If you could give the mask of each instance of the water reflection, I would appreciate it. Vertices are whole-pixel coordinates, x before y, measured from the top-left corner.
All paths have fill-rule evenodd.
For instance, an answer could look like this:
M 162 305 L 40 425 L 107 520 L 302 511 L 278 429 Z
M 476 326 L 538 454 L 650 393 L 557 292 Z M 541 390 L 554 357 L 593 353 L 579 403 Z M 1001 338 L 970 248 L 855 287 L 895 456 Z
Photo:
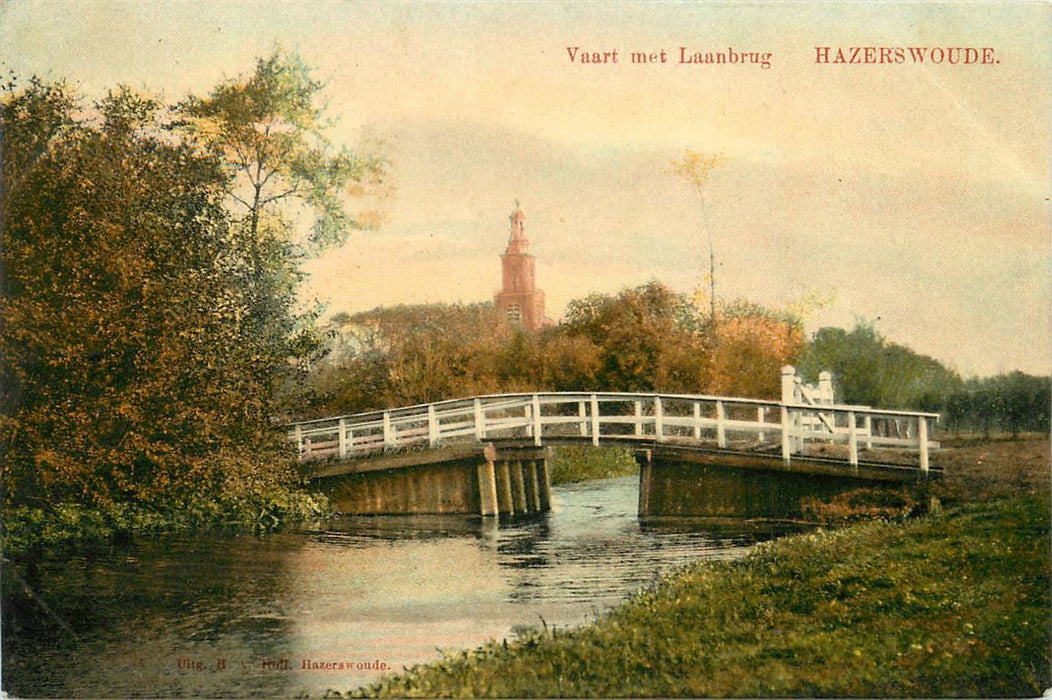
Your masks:
M 72 560 L 41 562 L 32 587 L 54 614 L 49 617 L 10 574 L 3 577 L 3 688 L 14 696 L 268 696 L 321 695 L 329 688 L 344 691 L 375 679 L 385 672 L 438 658 L 438 649 L 458 649 L 509 636 L 520 626 L 578 625 L 653 579 L 658 572 L 701 557 L 734 558 L 758 538 L 755 532 L 700 529 L 690 522 L 641 524 L 636 517 L 637 480 L 630 478 L 555 488 L 553 511 L 540 519 L 499 525 L 489 520 L 451 517 L 345 518 L 312 528 L 260 538 L 241 535 L 176 536 L 141 540 L 131 545 Z M 62 618 L 77 635 L 74 639 L 54 618 Z

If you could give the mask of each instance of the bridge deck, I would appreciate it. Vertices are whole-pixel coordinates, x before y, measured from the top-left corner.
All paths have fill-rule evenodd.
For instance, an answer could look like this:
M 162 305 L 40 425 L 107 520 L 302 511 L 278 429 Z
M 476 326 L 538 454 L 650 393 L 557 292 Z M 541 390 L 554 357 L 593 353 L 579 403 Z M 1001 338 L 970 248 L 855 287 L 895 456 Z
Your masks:
M 909 454 L 880 451 L 870 457 L 864 454 L 855 465 L 850 464 L 847 455 L 821 449 L 815 453 L 797 455 L 788 463 L 776 452 L 736 444 L 722 449 L 713 444 L 681 444 L 634 440 L 630 441 L 606 441 L 607 445 L 630 446 L 640 451 L 657 451 L 665 457 L 686 463 L 709 464 L 751 470 L 806 472 L 811 474 L 848 475 L 863 480 L 889 482 L 907 482 L 921 479 L 942 477 L 942 468 L 934 465 L 926 472 L 920 470 Z M 514 458 L 514 449 L 535 449 L 532 442 L 519 439 L 504 439 L 486 443 L 463 443 L 435 448 L 422 447 L 398 452 L 375 452 L 359 454 L 342 459 L 317 460 L 307 476 L 313 479 L 416 467 L 468 459 L 486 459 L 489 447 L 496 447 L 505 459 Z M 546 440 L 546 445 L 592 445 L 589 438 L 564 437 Z
M 929 425 L 938 414 L 876 409 L 860 406 L 798 404 L 719 396 L 624 393 L 538 393 L 483 396 L 292 424 L 288 430 L 302 461 L 357 458 L 413 450 L 399 459 L 406 463 L 424 463 L 426 451 L 501 441 L 526 441 L 535 446 L 570 443 L 625 444 L 679 448 L 699 453 L 749 454 L 768 463 L 801 461 L 846 465 L 852 468 L 903 469 L 929 473 L 929 450 L 938 445 L 928 439 Z M 908 461 L 884 461 L 883 454 L 913 455 Z

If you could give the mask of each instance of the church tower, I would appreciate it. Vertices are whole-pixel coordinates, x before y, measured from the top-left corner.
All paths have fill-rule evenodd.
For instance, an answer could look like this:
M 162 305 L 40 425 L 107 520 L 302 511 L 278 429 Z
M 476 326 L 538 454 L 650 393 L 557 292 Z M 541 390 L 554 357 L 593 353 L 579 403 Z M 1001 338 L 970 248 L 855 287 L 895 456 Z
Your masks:
M 510 238 L 506 249 L 502 257 L 502 288 L 495 296 L 494 303 L 500 320 L 512 327 L 518 326 L 532 331 L 542 327 L 546 322 L 544 311 L 544 292 L 535 288 L 535 258 L 529 254 L 529 243 L 525 233 L 525 215 L 516 201 L 516 207 L 510 218 Z

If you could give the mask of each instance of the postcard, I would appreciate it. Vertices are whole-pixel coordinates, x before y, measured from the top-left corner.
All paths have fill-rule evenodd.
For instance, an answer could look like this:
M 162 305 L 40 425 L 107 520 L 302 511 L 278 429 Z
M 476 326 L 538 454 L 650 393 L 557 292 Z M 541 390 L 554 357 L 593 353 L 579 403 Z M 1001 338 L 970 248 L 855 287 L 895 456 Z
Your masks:
M 1029 695 L 1048 689 L 1048 433 L 1052 350 L 1049 205 L 1052 97 L 1049 5 L 1031 2 L 504 2 L 12 0 L 0 6 L 0 66 L 3 70 L 0 309 L 4 510 L 2 691 L 11 697 L 332 697 L 385 681 L 389 695 Z M 931 517 L 948 543 L 977 521 L 1012 523 L 1026 511 L 1025 543 L 929 555 L 960 574 L 919 582 L 887 562 L 864 575 L 823 573 L 815 600 L 787 603 L 782 584 L 751 589 L 731 565 L 793 536 L 868 518 L 892 529 Z M 709 584 L 675 577 L 701 560 L 742 586 L 737 613 L 714 591 L 708 608 L 662 608 L 664 591 L 685 607 Z M 842 493 L 891 484 L 899 500 L 851 501 Z M 998 625 L 968 607 L 996 589 Z M 836 635 L 849 618 L 863 641 L 848 650 Z M 442 666 L 402 685 L 390 680 L 423 663 Z M 1035 575 L 1008 576 L 1030 546 Z M 878 613 L 907 621 L 880 632 Z M 731 634 L 749 614 L 765 623 Z M 981 568 L 988 588 L 967 582 Z

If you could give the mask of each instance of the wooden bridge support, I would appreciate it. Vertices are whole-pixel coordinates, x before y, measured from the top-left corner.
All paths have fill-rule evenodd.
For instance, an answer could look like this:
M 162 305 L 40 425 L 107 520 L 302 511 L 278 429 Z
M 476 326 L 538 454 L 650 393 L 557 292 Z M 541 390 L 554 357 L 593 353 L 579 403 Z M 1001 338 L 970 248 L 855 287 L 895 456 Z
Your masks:
M 900 488 L 904 484 L 923 481 L 927 476 L 915 469 L 890 467 L 886 465 L 859 465 L 847 472 L 842 464 L 828 460 L 800 458 L 789 464 L 755 454 L 720 451 L 701 452 L 667 447 L 652 448 L 635 452 L 640 471 L 638 515 L 642 518 L 666 516 L 679 517 L 703 517 L 794 518 L 801 515 L 801 502 L 808 497 L 827 497 L 862 487 Z
M 551 508 L 551 484 L 548 448 L 532 446 L 503 447 L 487 444 L 435 449 L 424 452 L 374 456 L 368 459 L 330 463 L 315 469 L 312 479 L 328 495 L 338 513 L 358 515 L 404 514 L 460 514 L 511 517 L 546 512 Z
M 479 514 L 485 516 L 498 516 L 498 495 L 495 465 L 492 460 L 477 460 L 479 499 Z

